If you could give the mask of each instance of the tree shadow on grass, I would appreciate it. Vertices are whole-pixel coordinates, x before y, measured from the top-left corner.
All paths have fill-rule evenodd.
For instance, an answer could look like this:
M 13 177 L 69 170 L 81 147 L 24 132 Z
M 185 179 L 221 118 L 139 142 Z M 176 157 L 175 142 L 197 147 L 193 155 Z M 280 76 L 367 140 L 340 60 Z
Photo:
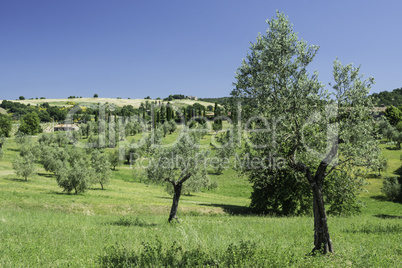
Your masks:
M 386 147 L 387 150 L 391 150 L 396 151 L 397 150 L 401 150 L 401 149 L 395 146 L 391 147 Z
M 63 192 L 53 191 L 49 191 L 45 193 L 48 194 L 62 195 L 67 196 L 83 196 L 85 195 L 81 193 L 75 194 L 75 192 L 74 191 L 69 193 L 67 192 L 65 192 L 61 191 Z
M 89 189 L 88 187 L 88 190 L 95 191 L 100 190 L 101 191 L 105 191 L 106 189 L 107 188 L 102 189 L 101 187 L 97 187 L 97 188 L 90 187 Z
M 29 182 L 29 180 L 27 180 L 19 178 L 3 178 L 6 180 L 18 182 Z
M 180 202 L 182 199 L 182 197 L 193 197 L 197 195 L 189 194 L 182 194 L 181 197 Z M 162 197 L 160 196 L 156 198 L 165 199 L 171 200 L 173 199 L 173 195 L 170 197 Z
M 398 233 L 402 233 L 402 226 L 398 224 L 394 225 L 395 224 L 377 224 L 367 223 L 369 224 L 357 225 L 353 226 L 350 228 L 344 230 L 344 232 L 351 233 L 356 233 L 375 234 L 385 234 Z
M 144 220 L 140 219 L 139 217 L 127 216 L 123 216 L 118 219 L 114 221 L 108 223 L 108 224 L 120 226 L 130 226 L 149 227 L 153 227 L 158 225 L 155 223 L 149 223 Z
M 383 214 L 377 214 L 379 215 L 374 215 L 374 217 L 375 217 L 383 219 L 402 219 L 402 216 L 391 215 Z
M 388 201 L 384 195 L 377 195 L 369 197 L 378 201 L 385 201 L 383 202 Z
M 38 173 L 39 176 L 41 176 L 49 178 L 54 178 L 57 177 L 53 174 L 45 173 Z
M 220 204 L 199 204 L 203 206 L 218 207 L 222 208 L 224 212 L 233 215 L 255 215 L 249 207 L 232 205 Z

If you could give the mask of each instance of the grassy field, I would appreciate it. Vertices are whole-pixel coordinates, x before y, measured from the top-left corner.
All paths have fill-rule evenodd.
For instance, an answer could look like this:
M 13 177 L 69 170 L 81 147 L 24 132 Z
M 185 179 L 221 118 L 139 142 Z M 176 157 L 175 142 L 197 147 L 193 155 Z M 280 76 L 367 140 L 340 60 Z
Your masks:
M 118 106 L 131 105 L 135 108 L 139 108 L 142 101 L 144 104 L 147 100 L 146 99 L 128 99 L 106 98 L 81 98 L 69 99 L 65 99 L 43 99 L 21 100 L 9 100 L 15 102 L 19 102 L 27 105 L 28 104 L 35 106 L 46 102 L 53 106 L 72 106 L 67 104 L 67 102 L 73 102 L 78 105 L 84 106 L 87 105 L 100 103 L 103 104 L 107 103 L 114 104 Z M 212 103 L 201 101 L 190 100 L 186 99 L 187 100 L 175 100 L 170 102 L 175 106 L 180 108 L 188 105 L 192 105 L 196 102 L 205 106 L 212 105 Z M 152 102 L 156 100 L 148 100 Z
M 218 182 L 218 188 L 181 197 L 178 215 L 182 223 L 167 224 L 167 220 L 172 198 L 160 186 L 146 185 L 132 175 L 132 169 L 126 165 L 119 166 L 117 171 L 112 172 L 113 178 L 103 191 L 96 186 L 84 194 L 64 194 L 52 174 L 46 172 L 38 165 L 37 174 L 25 182 L 15 176 L 11 163 L 18 154 L 18 147 L 13 138 L 9 138 L 5 146 L 5 155 L 0 161 L 0 267 L 91 267 L 108 266 L 110 259 L 126 260 L 140 256 L 155 261 L 151 266 L 160 266 L 157 260 L 164 258 L 175 267 L 192 252 L 211 260 L 207 263 L 197 263 L 203 265 L 224 266 L 309 267 L 398 267 L 402 261 L 402 205 L 384 201 L 380 190 L 382 178 L 369 179 L 368 190 L 360 199 L 365 205 L 361 214 L 351 217 L 329 217 L 330 232 L 335 248 L 335 254 L 311 257 L 307 255 L 313 247 L 313 221 L 311 217 L 273 217 L 249 215 L 247 208 L 252 187 L 246 179 L 237 176 L 233 170 L 227 170 L 220 176 L 210 173 L 211 180 Z M 387 145 L 382 145 L 384 155 L 391 159 L 386 174 L 391 175 L 402 164 L 398 157 L 402 151 L 390 150 Z M 167 136 L 164 142 L 171 143 L 177 134 Z M 207 135 L 202 143 L 208 144 L 211 135 Z M 243 260 L 244 256 L 253 256 L 252 260 Z M 176 249 L 174 255 L 169 249 Z

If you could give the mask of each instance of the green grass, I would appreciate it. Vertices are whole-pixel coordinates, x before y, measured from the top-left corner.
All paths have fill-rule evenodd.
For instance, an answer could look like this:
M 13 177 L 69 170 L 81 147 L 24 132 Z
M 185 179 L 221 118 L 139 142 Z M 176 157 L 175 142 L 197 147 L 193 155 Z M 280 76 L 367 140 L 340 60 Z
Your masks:
M 83 195 L 64 194 L 52 175 L 37 164 L 37 174 L 24 182 L 14 175 L 11 162 L 19 154 L 14 139 L 7 139 L 4 158 L 0 160 L 0 267 L 99 267 L 101 259 L 116 254 L 139 254 L 144 251 L 143 242 L 156 246 L 159 239 L 164 251 L 169 249 L 175 240 L 184 251 L 195 251 L 210 256 L 215 256 L 217 261 L 228 252 L 232 245 L 240 245 L 244 241 L 259 251 L 255 258 L 261 266 L 326 267 L 398 267 L 402 261 L 402 205 L 384 201 L 380 190 L 382 178 L 369 179 L 368 191 L 360 198 L 364 205 L 361 214 L 351 217 L 329 217 L 330 234 L 334 244 L 335 254 L 312 257 L 307 255 L 313 247 L 313 219 L 309 217 L 264 217 L 244 214 L 250 201 L 251 186 L 245 178 L 238 177 L 234 170 L 227 170 L 221 175 L 210 173 L 211 180 L 218 182 L 218 188 L 181 197 L 178 215 L 182 223 L 167 224 L 167 219 L 172 199 L 161 186 L 147 185 L 134 178 L 128 165 L 122 165 L 112 172 L 113 178 L 102 192 L 97 185 Z M 390 164 L 386 174 L 392 174 L 400 165 L 399 155 L 402 151 L 389 150 L 383 145 L 384 156 L 390 158 Z M 178 132 L 165 138 L 164 143 L 172 143 Z M 112 253 L 111 246 L 116 246 L 122 250 Z M 210 141 L 210 134 L 202 141 L 207 145 Z M 253 262 L 244 262 L 245 267 Z M 134 137 L 137 141 L 140 136 Z

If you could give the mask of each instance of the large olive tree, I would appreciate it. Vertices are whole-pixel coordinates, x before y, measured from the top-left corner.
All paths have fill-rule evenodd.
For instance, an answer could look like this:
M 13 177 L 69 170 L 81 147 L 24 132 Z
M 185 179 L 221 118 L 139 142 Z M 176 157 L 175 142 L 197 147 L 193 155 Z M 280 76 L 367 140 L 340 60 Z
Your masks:
M 360 69 L 349 65 L 344 66 L 336 59 L 333 68 L 334 83 L 329 94 L 319 81 L 317 73 L 309 74 L 307 68 L 318 51 L 318 47 L 299 39 L 288 19 L 285 15 L 277 13 L 277 17 L 267 21 L 268 27 L 265 35 L 258 35 L 256 42 L 250 45 L 251 52 L 237 70 L 235 88 L 232 93 L 233 97 L 247 106 L 242 109 L 247 112 L 241 117 L 249 122 L 244 127 L 250 131 L 246 131 L 249 152 L 262 159 L 260 167 L 247 167 L 258 180 L 275 179 L 280 172 L 286 172 L 286 176 L 295 176 L 296 180 L 301 177 L 307 181 L 313 197 L 314 231 L 314 251 L 333 252 L 333 246 L 330 238 L 324 201 L 325 190 L 324 180 L 330 178 L 335 180 L 343 177 L 332 175 L 338 172 L 348 171 L 352 178 L 357 176 L 351 174 L 359 167 L 366 165 L 380 154 L 373 133 L 373 125 L 370 115 L 372 110 L 368 93 L 373 80 L 363 80 L 359 73 Z

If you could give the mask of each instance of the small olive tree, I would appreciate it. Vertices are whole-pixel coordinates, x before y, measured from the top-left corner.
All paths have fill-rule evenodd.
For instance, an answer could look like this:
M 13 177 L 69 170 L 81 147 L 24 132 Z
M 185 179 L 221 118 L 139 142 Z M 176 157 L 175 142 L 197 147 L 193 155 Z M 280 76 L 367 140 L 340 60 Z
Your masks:
M 36 168 L 35 170 L 34 162 L 35 158 L 33 154 L 30 151 L 23 156 L 18 156 L 12 164 L 16 174 L 22 177 L 27 181 L 28 177 L 35 173 Z
M 116 166 L 119 166 L 121 162 L 120 157 L 119 149 L 118 148 L 114 150 L 113 151 L 113 152 L 109 154 L 109 161 L 113 168 L 113 170 L 116 170 Z
M 199 150 L 196 140 L 187 135 L 182 135 L 174 146 L 167 148 L 159 149 L 151 160 L 146 170 L 147 176 L 146 183 L 170 184 L 173 189 L 173 201 L 168 221 L 170 222 L 175 218 L 178 222 L 177 211 L 180 198 L 184 185 L 186 185 L 187 191 L 195 192 L 204 187 L 207 187 L 210 183 L 208 176 L 207 177 L 206 162 L 207 152 Z
M 92 152 L 91 159 L 91 165 L 94 172 L 93 175 L 93 182 L 95 183 L 99 183 L 101 186 L 102 190 L 104 189 L 104 185 L 108 183 L 110 179 L 110 167 L 109 169 L 110 163 L 107 156 L 108 155 L 102 154 L 98 151 L 100 150 L 95 150 Z

